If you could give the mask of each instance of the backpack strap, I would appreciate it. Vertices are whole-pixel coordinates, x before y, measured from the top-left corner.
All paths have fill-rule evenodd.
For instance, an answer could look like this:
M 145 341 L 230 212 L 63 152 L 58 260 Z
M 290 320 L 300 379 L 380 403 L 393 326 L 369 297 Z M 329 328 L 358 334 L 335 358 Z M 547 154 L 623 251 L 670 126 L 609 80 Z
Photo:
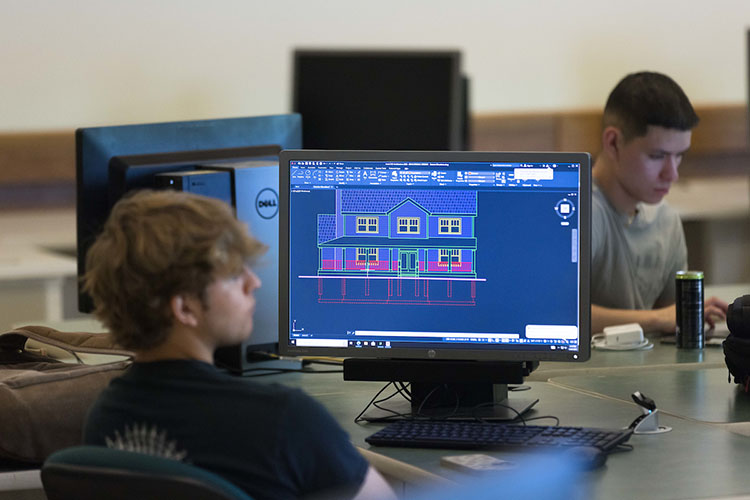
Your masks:
M 63 357 L 59 350 L 68 355 L 69 360 L 82 364 L 88 364 L 82 360 L 82 354 L 101 355 L 92 357 L 97 358 L 98 362 L 129 360 L 134 358 L 134 352 L 119 347 L 110 333 L 65 332 L 43 326 L 25 326 L 0 334 L 0 351 L 5 358 L 11 357 L 14 352 L 17 359 L 26 355 L 39 360 L 39 357 L 54 361 L 60 361 Z M 109 355 L 113 358 L 108 360 Z

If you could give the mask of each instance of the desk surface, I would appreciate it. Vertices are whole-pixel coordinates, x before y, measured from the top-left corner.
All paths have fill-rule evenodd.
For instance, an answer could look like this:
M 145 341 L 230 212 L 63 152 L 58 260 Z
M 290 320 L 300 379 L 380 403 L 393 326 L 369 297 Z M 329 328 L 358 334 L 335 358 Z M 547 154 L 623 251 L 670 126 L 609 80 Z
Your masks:
M 626 375 L 570 376 L 552 378 L 549 382 L 562 387 L 577 389 L 629 402 L 633 392 L 640 391 L 654 400 L 661 411 L 673 415 L 705 422 L 719 423 L 750 422 L 750 396 L 740 391 L 738 385 L 728 382 L 728 371 L 726 367 L 685 371 L 668 370 L 650 371 Z
M 612 454 L 603 468 L 583 474 L 583 485 L 590 490 L 585 498 L 610 499 L 635 498 L 664 499 L 729 497 L 750 493 L 750 476 L 742 465 L 750 461 L 750 438 L 727 431 L 718 426 L 702 423 L 663 414 L 660 423 L 674 428 L 671 432 L 655 435 L 636 435 L 631 438 L 632 451 Z M 379 447 L 371 447 L 363 440 L 382 426 L 375 424 L 354 424 L 354 418 L 384 384 L 376 382 L 344 382 L 341 373 L 289 374 L 248 379 L 261 383 L 280 383 L 305 390 L 325 406 L 349 434 L 354 444 L 363 449 L 373 464 L 390 475 L 413 485 L 428 484 L 445 486 L 448 481 L 474 481 L 474 476 L 464 476 L 440 465 L 441 456 L 463 453 L 459 451 Z M 626 426 L 641 413 L 634 403 L 621 399 L 598 397 L 551 383 L 530 382 L 531 389 L 523 396 L 539 398 L 540 402 L 529 416 L 555 415 L 563 425 L 577 425 L 614 428 Z M 491 452 L 491 454 L 512 461 L 519 461 L 523 456 L 512 452 Z M 8 480 L 28 479 L 6 474 Z M 37 486 L 38 476 L 33 473 L 33 482 Z M 544 473 L 538 473 L 540 480 L 544 478 Z
M 660 423 L 673 427 L 673 432 L 657 435 L 638 435 L 631 438 L 634 451 L 612 454 L 604 468 L 586 473 L 594 498 L 608 499 L 637 498 L 695 498 L 737 495 L 750 492 L 750 474 L 737 465 L 750 461 L 750 438 L 729 432 L 718 427 L 664 415 Z M 350 435 L 355 445 L 375 453 L 374 463 L 379 456 L 405 463 L 435 476 L 457 478 L 454 473 L 440 465 L 440 457 L 447 454 L 460 454 L 454 450 L 435 450 L 377 447 L 371 447 L 363 440 L 382 426 L 373 424 L 360 425 L 353 422 L 354 418 L 384 384 L 373 382 L 344 382 L 339 374 L 288 374 L 278 377 L 267 377 L 263 382 L 279 382 L 304 389 L 325 405 Z M 528 395 L 539 398 L 540 402 L 532 415 L 556 415 L 563 425 L 577 425 L 614 428 L 627 426 L 640 412 L 633 402 L 597 397 L 544 382 L 532 382 Z M 517 453 L 491 453 L 509 460 L 519 459 Z M 409 477 L 414 469 L 406 467 L 404 474 Z M 414 478 L 404 477 L 408 482 Z
M 721 346 L 708 346 L 701 350 L 678 349 L 674 344 L 662 344 L 658 337 L 650 338 L 654 344 L 654 348 L 647 350 L 621 351 L 603 351 L 592 349 L 591 357 L 588 361 L 581 363 L 555 362 L 541 362 L 538 368 L 526 379 L 543 381 L 556 377 L 568 375 L 636 374 L 646 371 L 670 369 L 679 371 L 703 368 L 718 368 L 725 367 L 723 352 Z

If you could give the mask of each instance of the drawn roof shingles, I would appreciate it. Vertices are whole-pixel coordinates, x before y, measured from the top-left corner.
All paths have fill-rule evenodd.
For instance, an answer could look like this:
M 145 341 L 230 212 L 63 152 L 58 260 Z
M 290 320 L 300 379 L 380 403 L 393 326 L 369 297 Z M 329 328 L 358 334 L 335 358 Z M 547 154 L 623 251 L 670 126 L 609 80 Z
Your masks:
M 318 244 L 334 239 L 336 237 L 335 230 L 335 214 L 318 214 L 317 220 L 318 228 Z
M 351 189 L 342 191 L 341 204 L 341 211 L 353 213 L 386 213 L 406 199 L 411 199 L 431 213 L 442 214 L 455 214 L 476 215 L 477 208 L 476 192 L 461 190 L 444 191 L 422 190 L 385 190 Z

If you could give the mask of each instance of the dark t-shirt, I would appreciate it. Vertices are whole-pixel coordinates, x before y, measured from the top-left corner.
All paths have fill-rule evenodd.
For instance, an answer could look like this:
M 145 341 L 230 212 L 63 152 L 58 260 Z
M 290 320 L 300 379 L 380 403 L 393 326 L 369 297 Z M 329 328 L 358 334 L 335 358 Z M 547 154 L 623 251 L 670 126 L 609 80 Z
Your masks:
M 148 363 L 135 363 L 123 376 L 113 380 L 91 408 L 84 431 L 85 443 L 128 449 L 139 447 L 155 454 L 171 456 L 215 472 L 232 482 L 257 499 L 295 498 L 323 491 L 334 491 L 340 494 L 354 494 L 364 481 L 368 464 L 352 445 L 346 434 L 322 406 L 300 390 L 277 385 L 258 384 L 222 373 L 210 364 L 197 361 L 174 360 Z

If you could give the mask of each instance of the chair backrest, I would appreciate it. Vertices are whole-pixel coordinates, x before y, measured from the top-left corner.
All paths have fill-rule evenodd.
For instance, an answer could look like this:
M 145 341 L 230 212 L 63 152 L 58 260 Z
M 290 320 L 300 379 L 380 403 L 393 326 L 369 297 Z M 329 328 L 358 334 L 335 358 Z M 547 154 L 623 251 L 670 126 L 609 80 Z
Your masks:
M 120 500 L 132 499 L 145 500 L 189 498 L 193 500 L 251 500 L 250 496 L 223 478 L 202 468 L 175 460 L 136 452 L 112 449 L 101 446 L 76 446 L 58 451 L 50 455 L 41 468 L 41 478 L 48 500 L 91 500 L 95 499 Z

